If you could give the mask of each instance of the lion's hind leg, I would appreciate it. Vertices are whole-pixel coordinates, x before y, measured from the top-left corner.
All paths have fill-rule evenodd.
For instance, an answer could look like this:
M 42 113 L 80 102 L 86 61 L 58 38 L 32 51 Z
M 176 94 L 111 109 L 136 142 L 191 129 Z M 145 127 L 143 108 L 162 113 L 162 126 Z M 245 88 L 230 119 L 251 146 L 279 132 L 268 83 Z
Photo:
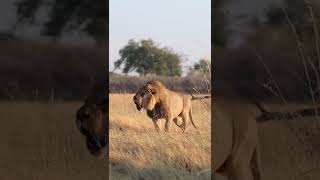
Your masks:
M 230 173 L 229 178 L 233 180 L 253 180 L 253 176 L 250 168 L 249 163 L 248 164 L 244 164 L 237 166 L 233 167 Z
M 181 128 L 182 131 L 183 129 L 183 122 L 181 117 L 179 116 L 173 119 L 173 120 L 176 125 L 180 128 Z
M 187 128 L 189 120 L 189 118 L 188 114 L 184 113 L 181 115 L 182 119 L 182 124 L 181 124 L 183 132 L 185 132 Z
M 260 175 L 258 171 L 260 170 L 258 169 L 254 169 L 259 167 L 255 167 L 255 163 L 257 163 L 256 158 L 258 158 L 258 152 L 256 147 L 251 148 L 253 149 L 239 148 L 239 150 L 232 156 L 234 156 L 231 160 L 229 168 L 229 178 L 233 180 L 260 180 Z M 244 143 L 243 146 L 245 145 Z
M 253 177 L 254 180 L 260 180 L 262 179 L 261 164 L 260 154 L 259 145 L 257 145 L 253 153 L 253 155 L 251 161 L 251 165 Z

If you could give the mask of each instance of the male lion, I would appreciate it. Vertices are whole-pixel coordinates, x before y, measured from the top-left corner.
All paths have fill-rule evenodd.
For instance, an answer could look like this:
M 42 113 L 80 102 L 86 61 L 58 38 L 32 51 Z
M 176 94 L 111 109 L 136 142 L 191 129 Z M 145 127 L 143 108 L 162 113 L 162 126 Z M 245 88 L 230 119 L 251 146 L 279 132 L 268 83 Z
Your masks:
M 213 137 L 213 172 L 221 174 L 228 177 L 231 180 L 261 180 L 261 170 L 257 126 L 255 118 L 259 111 L 254 105 L 250 105 L 244 101 L 239 101 L 234 98 L 228 99 L 225 98 L 221 99 L 214 99 L 212 127 Z
M 107 114 L 107 108 L 108 98 L 105 84 L 107 79 L 103 78 L 104 79 L 97 79 L 90 91 L 91 92 L 86 99 L 83 105 L 79 108 L 76 114 L 76 124 L 81 133 L 85 138 L 87 147 L 90 153 L 95 156 L 99 157 L 103 157 L 107 152 L 108 144 L 108 140 L 109 136 L 108 131 L 109 126 Z
M 152 120 L 157 131 L 159 132 L 161 131 L 160 124 L 160 119 L 165 119 L 166 121 L 165 126 L 165 130 L 167 133 L 170 129 L 173 120 L 175 124 L 181 128 L 184 133 L 190 119 L 193 126 L 196 128 L 192 118 L 192 113 L 191 100 L 207 98 L 210 98 L 210 96 L 195 97 L 191 95 L 181 93 L 172 91 L 166 88 L 161 82 L 157 81 L 150 81 L 143 85 L 133 97 L 133 102 L 135 103 L 136 107 L 141 112 L 143 108 L 147 109 L 147 114 Z M 182 119 L 182 123 L 180 122 Z
M 106 98 L 101 101 L 97 103 L 98 102 L 91 101 L 87 99 L 82 107 L 79 108 L 76 115 L 76 124 L 81 133 L 85 136 L 87 148 L 92 155 L 99 157 L 103 157 L 107 153 L 108 141 L 108 128 L 109 124 L 108 124 L 106 112 L 107 104 L 107 100 Z

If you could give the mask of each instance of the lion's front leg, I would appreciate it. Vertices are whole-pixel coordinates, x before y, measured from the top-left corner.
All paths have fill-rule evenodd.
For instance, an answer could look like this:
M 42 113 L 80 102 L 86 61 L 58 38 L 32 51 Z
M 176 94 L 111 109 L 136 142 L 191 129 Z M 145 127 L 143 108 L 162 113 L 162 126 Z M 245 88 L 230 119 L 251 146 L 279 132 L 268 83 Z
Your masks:
M 160 119 L 153 119 L 153 122 L 157 132 L 161 132 L 161 123 Z
M 172 124 L 173 119 L 171 118 L 167 118 L 169 119 L 166 119 L 165 127 L 165 131 L 168 132 L 170 131 L 170 128 Z

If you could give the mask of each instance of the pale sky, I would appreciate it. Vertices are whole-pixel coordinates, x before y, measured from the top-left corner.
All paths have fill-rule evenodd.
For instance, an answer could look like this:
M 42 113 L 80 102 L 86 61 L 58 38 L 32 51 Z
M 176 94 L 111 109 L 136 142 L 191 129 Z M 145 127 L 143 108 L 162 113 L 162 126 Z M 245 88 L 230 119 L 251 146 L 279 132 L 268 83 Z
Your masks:
M 118 51 L 127 43 L 129 39 L 134 38 L 137 40 L 150 38 L 164 46 L 170 47 L 190 61 L 183 64 L 185 69 L 201 58 L 207 58 L 211 57 L 211 0 L 134 0 L 109 0 L 109 65 L 109 70 L 113 70 L 113 62 L 119 58 Z M 8 0 L 6 1 L 0 1 L 0 31 L 9 31 L 16 17 L 14 4 L 12 3 L 18 0 Z M 32 28 L 27 31 L 24 29 L 23 34 L 26 36 L 37 36 L 39 30 Z
M 177 52 L 190 60 L 182 65 L 185 67 L 190 65 L 202 58 L 211 58 L 211 0 L 135 0 L 109 0 L 109 70 L 113 70 L 113 64 L 119 57 L 118 51 L 127 44 L 128 40 L 133 38 L 137 40 L 150 38 L 159 43 L 163 46 L 167 46 L 173 48 Z

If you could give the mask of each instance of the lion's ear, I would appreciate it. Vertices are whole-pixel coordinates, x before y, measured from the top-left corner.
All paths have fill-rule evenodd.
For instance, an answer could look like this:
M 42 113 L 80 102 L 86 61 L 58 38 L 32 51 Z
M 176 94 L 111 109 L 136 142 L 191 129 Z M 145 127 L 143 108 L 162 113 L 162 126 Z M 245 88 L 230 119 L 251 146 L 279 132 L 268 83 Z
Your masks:
M 152 88 L 152 87 L 149 83 L 147 86 L 148 93 L 149 91 L 151 94 L 155 94 L 156 93 L 156 89 Z

